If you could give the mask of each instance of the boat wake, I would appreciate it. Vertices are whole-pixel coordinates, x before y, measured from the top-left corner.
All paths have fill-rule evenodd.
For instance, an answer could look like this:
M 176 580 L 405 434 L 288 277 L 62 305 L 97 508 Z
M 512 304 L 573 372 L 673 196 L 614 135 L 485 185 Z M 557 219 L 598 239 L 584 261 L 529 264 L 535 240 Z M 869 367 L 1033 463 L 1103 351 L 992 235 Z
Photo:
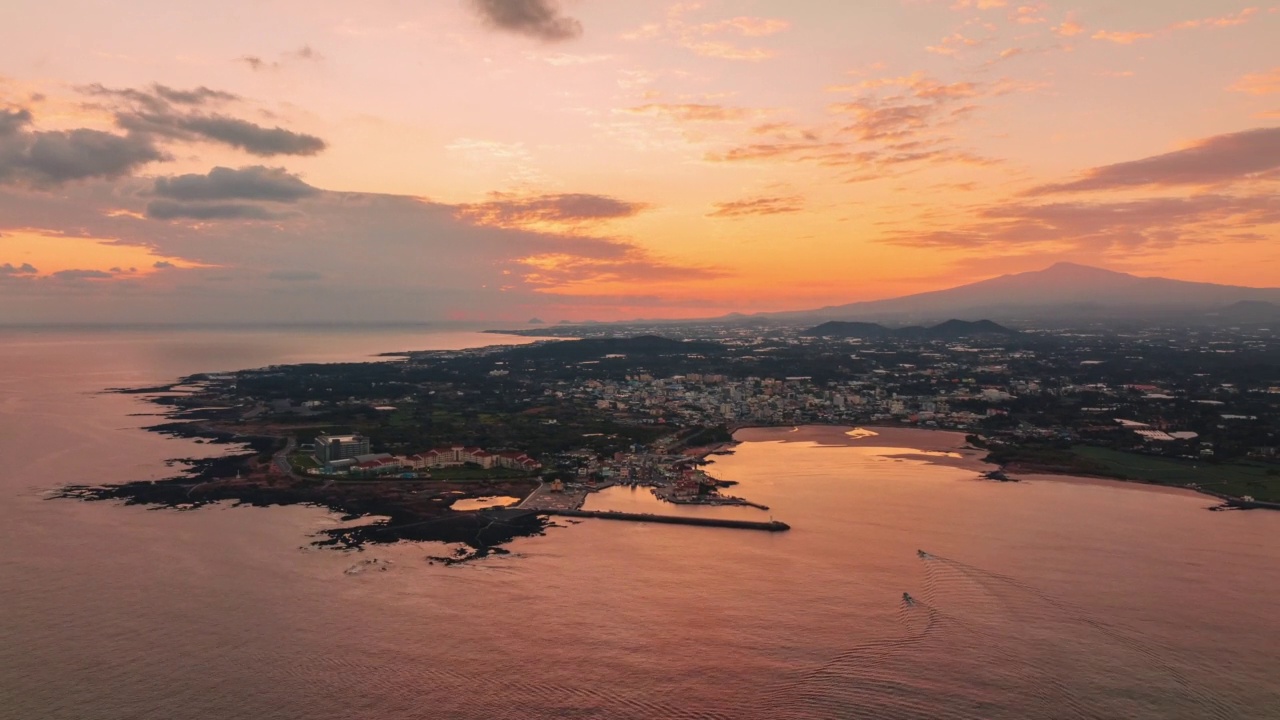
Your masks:
M 818 667 L 800 673 L 765 693 L 766 718 L 905 718 L 1009 719 L 1192 718 L 1242 718 L 1240 710 L 1206 685 L 1229 689 L 1230 680 L 1131 630 L 1102 621 L 1085 611 L 1014 578 L 919 550 L 925 576 L 923 593 L 903 593 L 898 615 L 905 632 L 897 639 L 861 644 L 840 653 Z

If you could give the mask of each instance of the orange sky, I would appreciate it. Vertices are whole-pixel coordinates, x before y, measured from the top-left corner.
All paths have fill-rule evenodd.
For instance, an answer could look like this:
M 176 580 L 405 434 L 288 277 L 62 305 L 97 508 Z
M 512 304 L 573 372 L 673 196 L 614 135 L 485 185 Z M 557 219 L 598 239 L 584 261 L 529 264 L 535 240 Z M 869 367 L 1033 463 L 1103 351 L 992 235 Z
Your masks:
M 1115 3 L 995 0 L 607 2 L 603 0 L 444 0 L 428 3 L 228 2 L 204 8 L 141 0 L 125 11 L 90 0 L 15 1 L 23 30 L 0 46 L 0 320 L 408 320 L 695 316 L 814 307 L 930 290 L 1069 260 L 1147 275 L 1256 286 L 1280 286 L 1280 65 L 1271 46 L 1280 34 L 1280 7 L 1208 0 Z

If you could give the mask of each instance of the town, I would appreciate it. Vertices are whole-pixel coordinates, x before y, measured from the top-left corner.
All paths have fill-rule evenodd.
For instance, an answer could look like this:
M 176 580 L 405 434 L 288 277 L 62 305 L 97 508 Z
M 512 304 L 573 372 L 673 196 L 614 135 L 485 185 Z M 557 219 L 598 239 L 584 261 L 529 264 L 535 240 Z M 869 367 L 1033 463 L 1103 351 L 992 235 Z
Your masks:
M 405 353 L 398 362 L 277 367 L 204 378 L 206 402 L 241 407 L 239 422 L 269 433 L 294 429 L 304 445 L 308 430 L 363 434 L 359 452 L 340 458 L 294 456 L 298 471 L 330 476 L 535 477 L 577 488 L 619 483 L 652 485 L 669 501 L 731 502 L 697 466 L 699 460 L 732 440 L 732 431 L 745 426 L 886 424 L 963 431 L 996 462 L 1025 470 L 1078 473 L 1197 487 L 1227 496 L 1272 501 L 1280 498 L 1280 464 L 1276 464 L 1280 415 L 1280 343 L 1270 329 L 1091 329 L 970 332 L 970 328 L 949 328 L 947 336 L 831 337 L 800 327 L 660 328 L 666 336 L 592 337 L 468 351 Z

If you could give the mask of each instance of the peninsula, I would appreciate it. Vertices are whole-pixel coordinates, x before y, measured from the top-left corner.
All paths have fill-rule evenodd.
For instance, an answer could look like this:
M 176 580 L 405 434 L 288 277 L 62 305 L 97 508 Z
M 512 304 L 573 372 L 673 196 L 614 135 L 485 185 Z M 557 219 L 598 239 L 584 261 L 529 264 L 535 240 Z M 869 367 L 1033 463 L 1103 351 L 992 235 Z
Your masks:
M 458 544 L 458 558 L 487 554 L 518 536 L 542 532 L 554 517 L 574 517 L 592 491 L 619 484 L 646 487 L 666 503 L 760 507 L 702 470 L 710 453 L 726 450 L 736 429 L 748 426 L 877 424 L 962 431 L 1002 469 L 991 478 L 1026 472 L 1088 475 L 1185 487 L 1221 497 L 1231 507 L 1276 507 L 1280 500 L 1280 377 L 1280 343 L 1269 330 L 1175 330 L 1091 333 L 993 329 L 990 323 L 949 323 L 940 331 L 850 332 L 846 325 L 829 337 L 822 326 L 743 326 L 635 328 L 627 336 L 597 337 L 603 327 L 563 329 L 579 338 L 461 351 L 400 352 L 381 362 L 292 365 L 188 377 L 171 387 L 137 389 L 170 408 L 170 421 L 151 430 L 215 442 L 246 444 L 246 453 L 190 462 L 182 477 L 154 482 L 64 488 L 62 496 L 192 508 L 220 500 L 261 505 L 309 503 L 369 522 L 329 530 L 319 542 L 353 548 L 369 541 L 432 540 Z

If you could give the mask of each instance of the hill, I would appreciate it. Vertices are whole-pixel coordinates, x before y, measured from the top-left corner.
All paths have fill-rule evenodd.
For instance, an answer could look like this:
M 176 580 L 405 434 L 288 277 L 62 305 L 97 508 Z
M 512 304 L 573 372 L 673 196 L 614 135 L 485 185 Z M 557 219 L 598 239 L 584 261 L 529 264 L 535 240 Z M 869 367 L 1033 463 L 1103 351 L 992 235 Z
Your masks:
M 874 339 L 893 337 L 908 339 L 935 340 L 955 340 L 968 337 L 1016 336 L 1020 333 L 989 320 L 981 320 L 974 322 L 953 319 L 931 327 L 910 326 L 894 329 L 875 323 L 831 321 L 821 324 L 802 333 L 803 336 L 816 337 L 836 337 Z
M 637 358 L 647 358 L 719 352 L 724 349 L 718 343 L 676 340 L 653 335 L 631 337 L 582 339 L 570 342 L 555 341 L 515 347 L 506 352 L 512 358 L 528 358 L 557 359 L 566 362 L 577 362 L 600 359 L 610 355 L 616 355 Z

